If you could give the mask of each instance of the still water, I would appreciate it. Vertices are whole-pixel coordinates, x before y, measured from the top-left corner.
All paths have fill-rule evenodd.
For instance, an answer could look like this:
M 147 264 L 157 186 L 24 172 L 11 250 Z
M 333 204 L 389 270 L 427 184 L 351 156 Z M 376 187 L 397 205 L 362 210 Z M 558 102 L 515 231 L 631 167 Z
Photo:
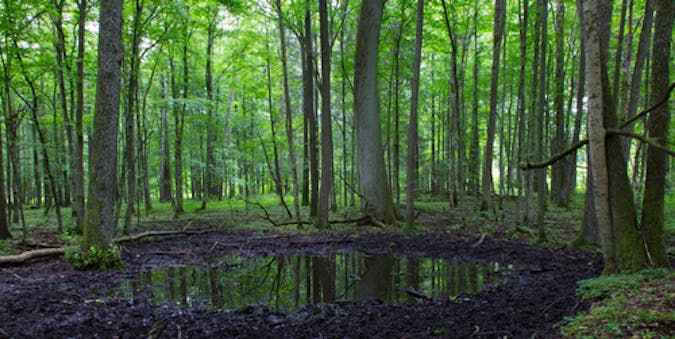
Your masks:
M 203 266 L 180 266 L 153 268 L 141 272 L 134 278 L 121 283 L 118 296 L 134 298 L 144 295 L 150 297 L 157 304 L 168 302 L 183 307 L 202 304 L 214 309 L 231 309 L 260 304 L 277 309 L 293 310 L 303 305 L 345 300 L 377 299 L 392 303 L 415 303 L 427 297 L 437 298 L 442 297 L 453 298 L 462 293 L 480 292 L 485 285 L 500 283 L 512 268 L 496 262 L 486 263 L 463 262 L 456 259 L 438 259 L 402 256 L 391 254 L 365 254 L 357 252 L 331 254 L 327 256 L 274 256 L 255 258 L 233 255 L 219 258 Z

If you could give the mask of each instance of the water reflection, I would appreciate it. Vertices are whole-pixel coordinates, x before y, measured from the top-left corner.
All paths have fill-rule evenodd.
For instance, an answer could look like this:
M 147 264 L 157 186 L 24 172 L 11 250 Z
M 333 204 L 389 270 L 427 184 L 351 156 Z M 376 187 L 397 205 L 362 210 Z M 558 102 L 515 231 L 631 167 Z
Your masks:
M 238 308 L 255 304 L 264 304 L 272 308 L 292 310 L 304 305 L 343 300 L 377 299 L 393 303 L 413 303 L 425 298 L 452 297 L 464 293 L 478 292 L 487 284 L 497 284 L 503 277 L 501 271 L 513 269 L 509 267 L 504 268 L 498 263 L 481 263 L 465 262 L 454 259 L 439 259 L 398 256 L 391 254 L 369 254 L 355 253 L 335 253 L 327 256 L 275 256 L 260 258 L 250 258 L 234 255 L 220 258 L 206 266 L 182 266 L 155 268 L 141 272 L 137 278 L 123 281 L 118 292 L 120 296 L 134 298 L 147 295 L 156 303 L 171 302 L 181 306 L 190 306 L 199 302 L 215 309 Z

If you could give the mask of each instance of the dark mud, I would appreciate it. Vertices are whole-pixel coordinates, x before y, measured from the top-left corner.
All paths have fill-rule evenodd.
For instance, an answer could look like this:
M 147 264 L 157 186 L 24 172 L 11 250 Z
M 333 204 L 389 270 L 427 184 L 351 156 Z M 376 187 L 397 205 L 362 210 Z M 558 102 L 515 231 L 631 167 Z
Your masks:
M 169 338 L 234 337 L 274 338 L 317 337 L 384 338 L 401 337 L 555 337 L 559 332 L 555 324 L 583 308 L 574 294 L 577 281 L 598 275 L 601 268 L 600 257 L 585 253 L 535 248 L 518 242 L 461 238 L 448 235 L 432 234 L 409 236 L 382 233 L 293 235 L 274 233 L 214 232 L 190 236 L 163 237 L 127 245 L 124 252 L 125 269 L 105 272 L 75 272 L 63 260 L 55 259 L 37 261 L 20 266 L 3 268 L 0 272 L 0 337 L 114 337 L 125 338 L 156 337 Z M 462 295 L 455 299 L 442 298 L 417 304 L 388 304 L 381 301 L 341 301 L 324 305 L 308 305 L 288 313 L 254 305 L 235 310 L 215 310 L 199 305 L 183 308 L 167 305 L 158 305 L 147 298 L 123 298 L 114 292 L 122 280 L 132 278 L 148 268 L 175 265 L 197 265 L 211 258 L 237 253 L 248 256 L 260 256 L 276 254 L 300 254 L 317 255 L 351 250 L 373 253 L 392 253 L 437 258 L 459 258 L 467 261 L 512 263 L 516 269 L 506 283 L 486 287 L 480 293 Z

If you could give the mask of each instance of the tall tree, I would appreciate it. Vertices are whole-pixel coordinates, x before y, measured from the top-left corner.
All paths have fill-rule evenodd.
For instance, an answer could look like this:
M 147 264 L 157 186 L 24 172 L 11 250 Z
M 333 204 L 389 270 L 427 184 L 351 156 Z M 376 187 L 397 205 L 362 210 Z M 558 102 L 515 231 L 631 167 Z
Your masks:
M 661 267 L 670 267 L 670 262 L 665 242 L 664 221 L 664 206 L 666 182 L 666 175 L 668 171 L 668 159 L 663 151 L 650 146 L 647 150 L 646 177 L 645 188 L 642 205 L 641 226 L 648 258 L 651 264 Z M 675 5 L 672 0 L 656 0 L 656 8 L 652 63 L 652 93 L 651 98 L 652 104 L 656 104 L 669 94 L 672 35 L 675 12 Z M 670 121 L 670 115 L 668 101 L 659 106 L 650 114 L 647 125 L 649 132 L 649 137 L 664 145 L 668 140 Z
M 216 141 L 216 135 L 213 127 L 214 123 L 214 112 L 213 79 L 212 68 L 213 48 L 216 26 L 218 22 L 218 7 L 209 5 L 209 21 L 207 27 L 207 50 L 206 57 L 205 80 L 206 93 L 208 102 L 208 116 L 206 148 L 206 164 L 204 172 L 204 178 L 201 209 L 205 209 L 209 198 L 212 194 L 216 193 L 216 188 L 214 184 L 218 181 L 214 177 L 216 163 L 215 162 L 216 158 L 214 149 Z
M 646 261 L 641 237 L 638 231 L 632 190 L 628 179 L 626 162 L 623 156 L 622 144 L 617 135 L 606 133 L 618 123 L 615 110 L 615 103 L 610 89 L 607 68 L 610 23 L 609 16 L 609 0 L 585 0 L 583 16 L 585 29 L 586 67 L 586 75 L 588 83 L 588 123 L 589 143 L 594 184 L 594 196 L 596 215 L 599 226 L 605 266 L 604 272 L 609 274 L 627 271 L 634 271 L 645 267 Z
M 414 203 L 416 187 L 418 157 L 417 153 L 418 143 L 418 104 L 422 42 L 423 36 L 424 0 L 418 0 L 417 8 L 416 31 L 413 65 L 413 76 L 411 86 L 411 109 L 408 133 L 408 143 L 407 164 L 406 168 L 407 172 L 406 189 L 406 225 L 409 229 L 413 227 L 415 216 L 414 207 Z
M 567 139 L 564 105 L 564 60 L 564 22 L 565 6 L 563 0 L 556 0 L 556 6 L 555 29 L 555 84 L 554 99 L 555 121 L 555 135 L 551 144 L 551 153 L 555 154 L 561 151 L 566 147 Z M 552 166 L 551 173 L 551 196 L 553 203 L 559 206 L 563 207 L 568 206 L 570 197 L 567 193 L 572 191 L 565 187 L 572 184 L 567 182 L 569 178 L 566 174 L 566 167 L 570 163 L 567 161 L 559 161 Z
M 321 114 L 321 156 L 322 160 L 321 173 L 321 186 L 320 190 L 317 228 L 328 228 L 328 222 L 329 197 L 333 190 L 333 147 L 331 117 L 331 98 L 330 89 L 331 55 L 331 43 L 328 30 L 328 12 L 326 0 L 319 0 L 320 28 L 321 52 Z
M 76 216 L 76 229 L 77 233 L 81 233 L 84 222 L 85 205 L 84 182 L 84 134 L 83 127 L 84 105 L 84 71 L 86 19 L 88 8 L 88 4 L 87 0 L 77 0 L 78 10 L 78 15 L 76 73 L 76 84 L 77 98 L 75 110 L 75 142 L 74 146 L 72 174 L 71 174 L 73 185 L 73 210 Z
M 113 212 L 117 183 L 117 144 L 120 92 L 120 69 L 122 58 L 122 44 L 121 40 L 122 18 L 122 0 L 102 0 L 100 4 L 98 69 L 94 121 L 94 135 L 92 139 L 89 172 L 89 183 L 86 215 L 83 233 L 82 251 L 87 252 L 91 247 L 106 249 L 111 245 L 116 228 L 116 223 L 113 217 Z
M 492 170 L 493 153 L 495 133 L 495 127 L 497 111 L 500 53 L 501 42 L 504 34 L 506 7 L 506 0 L 495 0 L 495 14 L 494 29 L 493 50 L 491 76 L 490 95 L 490 109 L 488 118 L 487 135 L 487 140 L 485 146 L 482 183 L 482 197 L 481 210 L 492 209 L 493 207 L 492 191 L 493 187 Z
M 395 219 L 395 214 L 392 196 L 388 183 L 386 169 L 384 163 L 384 155 L 381 138 L 381 129 L 379 115 L 379 100 L 377 90 L 378 51 L 381 21 L 385 0 L 362 1 L 358 22 L 355 58 L 354 77 L 354 109 L 358 150 L 358 159 L 359 181 L 364 202 L 364 212 L 382 222 L 391 224 Z
M 289 83 L 289 78 L 287 62 L 287 54 L 285 30 L 283 11 L 281 4 L 281 0 L 276 0 L 276 7 L 278 19 L 278 25 L 280 37 L 281 59 L 283 71 L 284 108 L 285 108 L 286 120 L 286 133 L 289 150 L 288 149 L 291 166 L 291 171 L 292 189 L 294 201 L 294 216 L 297 221 L 300 221 L 300 202 L 298 198 L 299 192 L 297 170 L 297 165 L 295 155 L 293 133 L 293 125 L 292 120 L 293 112 L 291 108 L 291 101 Z
M 172 200 L 171 171 L 170 167 L 169 148 L 168 133 L 169 135 L 167 112 L 168 108 L 168 104 L 163 104 L 160 109 L 160 158 L 159 181 L 159 198 L 160 202 L 168 202 Z M 170 96 L 169 92 L 170 90 L 167 78 L 167 75 L 163 74 L 160 81 L 163 101 L 168 103 Z

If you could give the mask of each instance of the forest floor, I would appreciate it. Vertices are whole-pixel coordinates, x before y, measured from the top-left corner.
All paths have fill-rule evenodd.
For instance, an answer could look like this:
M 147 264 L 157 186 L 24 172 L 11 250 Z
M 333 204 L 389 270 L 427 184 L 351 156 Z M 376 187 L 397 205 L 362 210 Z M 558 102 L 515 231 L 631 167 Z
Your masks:
M 564 318 L 588 307 L 574 296 L 578 281 L 600 275 L 602 258 L 596 254 L 569 250 L 563 246 L 538 247 L 521 240 L 506 239 L 497 227 L 492 235 L 467 237 L 451 230 L 450 224 L 457 224 L 456 228 L 471 228 L 468 224 L 457 223 L 458 216 L 440 211 L 422 212 L 418 219 L 423 231 L 410 234 L 369 226 L 364 226 L 319 233 L 273 230 L 230 230 L 220 219 L 210 218 L 211 222 L 188 222 L 190 229 L 210 230 L 200 234 L 157 237 L 125 245 L 123 252 L 124 269 L 101 272 L 81 272 L 72 270 L 66 261 L 58 258 L 42 259 L 16 266 L 0 268 L 0 337 L 163 337 L 170 338 L 193 337 L 361 337 L 373 338 L 450 336 L 455 337 L 550 337 L 559 335 L 559 324 Z M 278 255 L 323 255 L 346 251 L 355 251 L 368 254 L 379 253 L 484 263 L 499 262 L 512 268 L 503 282 L 484 285 L 481 291 L 452 297 L 424 297 L 413 303 L 390 303 L 379 300 L 341 300 L 326 304 L 301 306 L 290 312 L 258 304 L 234 309 L 218 309 L 197 303 L 180 307 L 173 303 L 152 301 L 152 293 L 125 296 L 118 293 L 121 283 L 153 267 L 207 265 L 214 258 L 235 254 L 251 257 Z M 186 220 L 144 223 L 138 231 L 150 229 L 180 229 L 186 225 Z

